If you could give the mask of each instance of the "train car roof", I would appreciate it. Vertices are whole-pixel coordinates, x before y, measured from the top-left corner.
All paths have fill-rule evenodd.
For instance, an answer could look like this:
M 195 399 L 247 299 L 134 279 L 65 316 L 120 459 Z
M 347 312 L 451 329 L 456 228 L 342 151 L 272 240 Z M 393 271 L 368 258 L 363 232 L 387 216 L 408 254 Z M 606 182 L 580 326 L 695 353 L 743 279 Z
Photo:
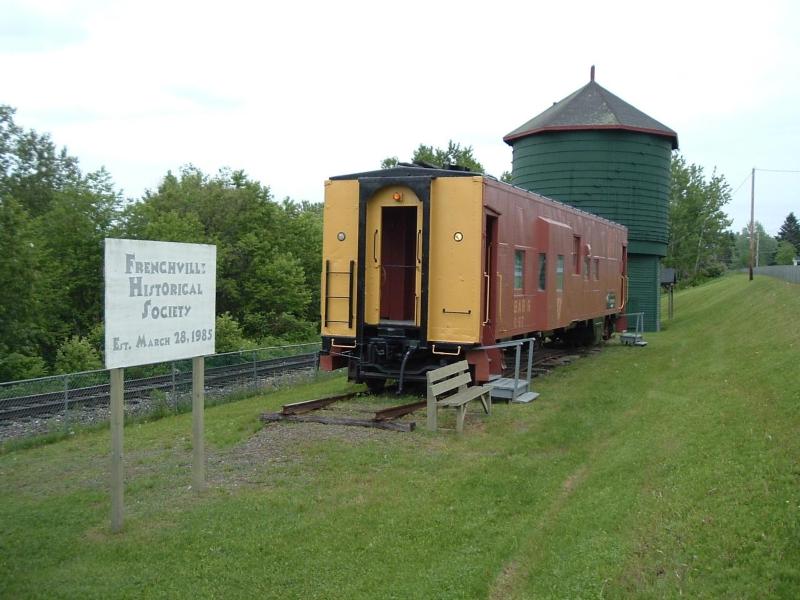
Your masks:
M 449 168 L 438 168 L 421 164 L 414 164 L 400 163 L 395 167 L 389 168 L 330 177 L 331 180 L 350 180 L 364 178 L 390 178 L 420 176 L 433 178 L 446 177 L 451 177 L 486 176 L 482 173 L 471 171 L 465 168 L 454 165 Z
M 426 177 L 430 178 L 453 177 L 470 177 L 474 176 L 481 177 L 486 181 L 504 187 L 510 188 L 519 193 L 536 197 L 542 200 L 561 206 L 574 213 L 587 215 L 595 219 L 627 230 L 625 226 L 621 224 L 563 202 L 550 198 L 529 190 L 500 181 L 493 176 L 478 172 L 471 171 L 465 168 L 454 165 L 447 169 L 437 168 L 426 163 L 418 164 L 400 163 L 395 167 L 329 177 L 330 180 L 356 180 L 364 178 L 379 178 L 394 179 L 406 177 Z

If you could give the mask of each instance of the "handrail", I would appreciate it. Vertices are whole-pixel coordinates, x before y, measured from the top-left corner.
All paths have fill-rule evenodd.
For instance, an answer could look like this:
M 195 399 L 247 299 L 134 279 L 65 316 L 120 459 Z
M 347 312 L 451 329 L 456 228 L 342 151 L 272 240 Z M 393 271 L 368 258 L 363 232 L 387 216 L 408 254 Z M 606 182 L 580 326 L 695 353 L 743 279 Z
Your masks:
M 489 310 L 490 300 L 490 276 L 488 273 L 484 273 L 484 277 L 486 282 L 486 292 L 485 296 L 486 300 L 485 315 L 485 319 L 482 323 L 482 326 L 486 325 L 489 321 L 489 316 L 490 308 Z
M 622 303 L 619 307 L 620 311 L 624 309 L 627 302 L 628 278 L 624 275 L 620 275 L 621 279 L 622 289 L 621 293 L 622 295 Z
M 514 387 L 512 391 L 511 403 L 517 398 L 517 391 L 519 378 L 520 360 L 520 353 L 522 345 L 526 343 L 529 344 L 529 348 L 527 364 L 527 388 L 529 392 L 532 378 L 532 368 L 534 349 L 536 338 L 526 338 L 518 340 L 513 340 L 496 344 L 480 346 L 474 350 L 483 350 L 497 348 L 516 347 L 515 360 L 515 368 Z
M 460 344 L 455 352 L 451 352 L 437 351 L 436 348 L 436 344 L 433 344 L 431 350 L 432 354 L 438 355 L 449 356 L 458 356 L 461 352 L 461 347 Z
M 328 290 L 329 286 L 330 268 L 330 261 L 326 259 L 325 263 L 324 290 L 324 304 L 323 310 L 324 314 L 322 316 L 323 326 L 327 327 L 328 323 L 329 301 Z
M 351 260 L 349 263 L 349 267 L 348 302 L 348 328 L 352 330 L 353 324 L 354 310 L 353 301 L 354 299 L 353 288 L 355 272 L 355 261 Z
M 352 349 L 356 347 L 358 342 L 354 342 L 353 345 L 349 345 L 337 344 L 335 338 L 332 338 L 331 343 L 331 347 L 343 348 L 348 349 Z

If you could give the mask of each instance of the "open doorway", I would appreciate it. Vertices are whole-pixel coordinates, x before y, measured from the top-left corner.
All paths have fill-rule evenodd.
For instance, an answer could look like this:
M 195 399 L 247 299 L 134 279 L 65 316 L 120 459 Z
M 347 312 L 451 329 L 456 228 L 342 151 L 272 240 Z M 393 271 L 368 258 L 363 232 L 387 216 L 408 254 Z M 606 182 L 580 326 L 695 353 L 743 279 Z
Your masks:
M 415 283 L 417 252 L 417 207 L 383 207 L 381 214 L 381 270 L 380 315 L 381 321 L 390 321 L 413 322 L 415 318 Z

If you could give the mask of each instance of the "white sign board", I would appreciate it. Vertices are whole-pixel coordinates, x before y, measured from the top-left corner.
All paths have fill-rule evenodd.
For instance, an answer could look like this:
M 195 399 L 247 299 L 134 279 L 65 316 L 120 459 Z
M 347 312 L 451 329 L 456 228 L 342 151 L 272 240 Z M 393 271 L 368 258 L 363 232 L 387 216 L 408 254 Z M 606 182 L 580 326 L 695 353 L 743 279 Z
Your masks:
M 105 366 L 109 369 L 133 366 L 214 354 L 215 344 L 216 246 L 210 245 L 116 239 L 105 239 Z

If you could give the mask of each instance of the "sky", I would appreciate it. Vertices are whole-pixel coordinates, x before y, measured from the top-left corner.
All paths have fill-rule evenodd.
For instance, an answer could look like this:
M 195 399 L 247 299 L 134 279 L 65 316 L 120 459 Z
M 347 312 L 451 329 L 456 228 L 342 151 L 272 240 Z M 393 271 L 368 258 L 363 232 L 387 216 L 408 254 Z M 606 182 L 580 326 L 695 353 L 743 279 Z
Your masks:
M 490 2 L 377 1 L 296 2 L 97 0 L 0 0 L 0 103 L 15 107 L 17 125 L 45 133 L 79 159 L 84 172 L 105 166 L 126 198 L 139 199 L 146 190 L 155 190 L 166 173 L 189 163 L 212 175 L 224 167 L 241 170 L 270 188 L 276 199 L 322 201 L 327 177 L 378 168 L 382 159 L 393 155 L 407 161 L 419 143 L 445 147 L 449 139 L 470 147 L 489 173 L 498 175 L 511 168 L 512 151 L 501 137 L 588 82 L 590 65 L 596 65 L 596 82 L 678 133 L 681 152 L 688 162 L 725 176 L 734 193 L 726 211 L 739 231 L 750 219 L 751 169 L 755 167 L 755 213 L 767 232 L 775 235 L 790 210 L 800 216 L 800 171 L 800 159 L 800 2 L 772 0 L 750 3 L 692 0 L 648 1 Z

